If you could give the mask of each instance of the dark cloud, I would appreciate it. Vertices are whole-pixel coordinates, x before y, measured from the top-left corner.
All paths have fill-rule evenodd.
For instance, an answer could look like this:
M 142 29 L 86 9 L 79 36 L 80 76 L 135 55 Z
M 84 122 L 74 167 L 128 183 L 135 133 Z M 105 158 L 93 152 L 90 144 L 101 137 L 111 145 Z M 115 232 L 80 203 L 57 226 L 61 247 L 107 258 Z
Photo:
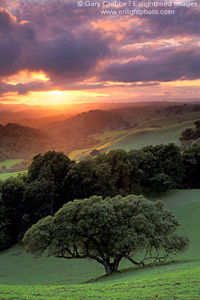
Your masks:
M 151 18 L 153 19 L 148 18 L 153 28 L 153 31 L 157 33 L 160 32 L 160 35 L 171 37 L 177 35 L 186 36 L 188 35 L 193 36 L 197 35 L 198 37 L 200 34 L 200 11 L 198 7 L 189 7 L 191 8 L 183 7 L 175 7 L 175 14 L 171 16 L 168 16 L 158 15 L 158 18 Z
M 189 80 L 200 78 L 200 52 L 198 47 L 197 49 L 185 50 L 171 50 L 167 55 L 163 56 L 155 57 L 150 59 L 144 60 L 137 60 L 131 61 L 124 63 L 112 63 L 104 68 L 99 76 L 99 79 L 104 81 L 125 82 L 152 81 L 161 81 L 165 82 L 170 81 L 181 79 L 191 79 Z
M 0 9 L 0 66 L 0 77 L 8 76 L 16 73 L 25 67 L 23 63 L 27 46 L 35 41 L 35 35 L 34 31 L 28 23 L 21 23 L 16 20 L 7 10 Z
M 40 81 L 34 81 L 32 82 L 23 84 L 21 83 L 15 85 L 11 84 L 8 84 L 4 82 L 0 82 L 0 95 L 3 95 L 9 93 L 16 93 L 20 95 L 24 95 L 29 93 L 29 91 L 45 91 L 49 90 L 49 88 L 48 84 L 45 83 Z
M 107 41 L 103 39 L 102 35 L 98 32 L 90 31 L 81 31 L 78 37 L 69 35 L 69 36 L 57 38 L 49 41 L 44 41 L 38 44 L 34 45 L 33 53 L 31 55 L 32 63 L 29 68 L 36 71 L 42 70 L 48 74 L 52 79 L 56 76 L 60 77 L 64 76 L 70 80 L 72 78 L 80 79 L 82 77 L 87 75 L 90 70 L 94 68 L 99 60 L 104 58 L 109 54 L 109 49 L 107 45 Z
M 0 34 L 10 32 L 14 29 L 15 18 L 7 11 L 6 11 L 2 8 L 0 8 Z
M 109 53 L 108 42 L 97 29 L 96 31 L 89 29 L 83 29 L 76 33 L 72 33 L 66 31 L 59 36 L 53 36 L 41 39 L 39 39 L 32 23 L 17 22 L 6 10 L 0 10 L 0 21 L 7 30 L 7 32 L 3 31 L 1 35 L 0 46 L 0 76 L 2 77 L 14 74 L 21 70 L 36 71 L 44 71 L 48 76 L 53 78 L 56 76 L 65 76 L 66 80 L 73 78 L 79 79 L 86 75 L 90 70 L 95 67 L 99 60 L 105 57 Z

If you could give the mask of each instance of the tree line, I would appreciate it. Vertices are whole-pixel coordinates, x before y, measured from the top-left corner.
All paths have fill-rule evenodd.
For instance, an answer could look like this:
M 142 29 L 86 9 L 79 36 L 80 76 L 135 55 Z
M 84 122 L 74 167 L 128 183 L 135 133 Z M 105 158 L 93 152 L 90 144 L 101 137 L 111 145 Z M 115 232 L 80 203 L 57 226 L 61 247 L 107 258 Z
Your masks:
M 200 188 L 199 174 L 200 160 L 200 147 L 196 145 L 182 153 L 179 147 L 171 143 L 167 145 L 150 146 L 146 147 L 141 150 L 132 150 L 128 152 L 124 150 L 113 150 L 107 153 L 101 153 L 93 158 L 89 157 L 79 162 L 71 160 L 61 152 L 49 151 L 43 155 L 39 154 L 34 157 L 26 175 L 16 178 L 12 178 L 0 183 L 1 198 L 0 196 L 0 209 L 1 213 L 0 226 L 0 250 L 6 249 L 15 243 L 21 240 L 25 232 L 29 228 L 39 220 L 49 215 L 53 216 L 63 205 L 76 199 L 83 199 L 88 198 L 94 195 L 100 196 L 104 199 L 107 197 L 114 197 L 117 195 L 125 196 L 133 194 L 137 195 L 154 196 L 167 191 L 173 188 Z

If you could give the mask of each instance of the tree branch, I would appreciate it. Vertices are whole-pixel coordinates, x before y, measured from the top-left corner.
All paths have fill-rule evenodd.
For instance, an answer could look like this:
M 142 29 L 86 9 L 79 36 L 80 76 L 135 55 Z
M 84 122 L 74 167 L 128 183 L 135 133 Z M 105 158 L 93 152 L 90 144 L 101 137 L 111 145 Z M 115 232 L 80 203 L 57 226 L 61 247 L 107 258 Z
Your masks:
M 161 260 L 165 260 L 164 261 L 169 258 L 170 260 L 171 256 L 170 258 L 169 253 L 167 253 L 164 255 L 159 257 L 159 254 L 158 251 L 156 256 L 143 257 L 145 258 L 139 262 L 136 261 L 128 255 L 125 256 L 126 258 L 134 264 L 137 265 L 143 265 L 143 266 L 145 265 L 144 261 L 152 259 L 154 259 L 153 264 L 154 264 L 158 261 L 160 262 Z
M 93 243 L 96 247 L 98 251 L 100 256 L 101 256 L 102 260 L 105 260 L 105 256 L 98 242 L 94 237 L 90 236 L 86 236 L 87 239 Z
M 86 251 L 87 257 L 95 260 L 99 263 L 103 264 L 103 260 L 102 260 L 96 256 L 91 255 L 89 252 L 88 244 L 86 240 L 84 243 Z
M 125 257 L 134 264 L 137 265 L 143 265 L 144 266 L 145 265 L 143 261 L 143 260 L 139 262 L 137 262 L 128 255 L 125 256 Z

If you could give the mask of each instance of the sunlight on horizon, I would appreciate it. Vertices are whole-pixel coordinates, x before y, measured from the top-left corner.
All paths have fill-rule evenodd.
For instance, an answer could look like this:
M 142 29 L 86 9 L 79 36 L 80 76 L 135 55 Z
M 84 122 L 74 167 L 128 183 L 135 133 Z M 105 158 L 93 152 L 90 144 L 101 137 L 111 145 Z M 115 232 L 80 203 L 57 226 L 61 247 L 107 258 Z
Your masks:
M 77 91 L 68 91 L 52 90 L 54 91 L 36 92 L 32 92 L 26 95 L 17 95 L 14 97 L 18 99 L 14 102 L 13 100 L 12 103 L 14 104 L 20 103 L 24 103 L 30 105 L 45 105 L 43 106 L 59 105 L 63 104 L 64 105 L 69 104 L 69 105 L 77 103 L 82 103 L 86 102 L 95 101 L 96 98 L 100 96 L 106 97 L 110 95 L 95 92 Z M 9 100 L 9 98 L 7 102 L 8 104 Z
M 55 96 L 62 96 L 62 91 L 56 90 L 52 91 L 50 91 L 49 94 Z

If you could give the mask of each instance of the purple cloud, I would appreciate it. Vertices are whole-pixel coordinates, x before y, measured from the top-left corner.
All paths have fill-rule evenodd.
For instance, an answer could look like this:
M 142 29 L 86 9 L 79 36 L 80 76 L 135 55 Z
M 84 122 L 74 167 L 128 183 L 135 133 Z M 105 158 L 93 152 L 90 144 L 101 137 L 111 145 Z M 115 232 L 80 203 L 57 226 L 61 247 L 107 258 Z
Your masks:
M 200 9 L 179 7 L 175 9 L 175 15 L 166 16 L 160 15 L 152 16 L 148 15 L 142 16 L 122 16 L 123 20 L 127 20 L 127 26 L 119 26 L 120 39 L 115 38 L 117 33 L 108 28 L 94 26 L 98 21 L 109 20 L 116 22 L 118 17 L 102 16 L 98 9 L 86 8 L 77 8 L 76 1 L 66 0 L 53 1 L 49 0 L 41 1 L 37 0 L 15 1 L 0 0 L 1 7 L 0 14 L 0 79 L 17 73 L 22 70 L 37 72 L 42 71 L 50 78 L 49 82 L 40 82 L 34 81 L 27 84 L 19 84 L 14 86 L 0 82 L 0 94 L 11 91 L 23 94 L 29 91 L 39 91 L 57 87 L 63 89 L 75 89 L 106 88 L 105 81 L 126 82 L 132 83 L 131 87 L 138 87 L 137 81 L 142 81 L 144 86 L 158 85 L 162 81 L 171 81 L 179 79 L 195 79 L 200 78 L 200 52 L 198 46 L 188 42 L 191 37 L 199 39 L 200 29 Z M 169 38 L 181 42 L 178 46 L 172 43 L 169 47 L 162 44 L 162 39 L 168 40 Z M 83 81 L 97 76 L 98 84 L 94 85 Z M 156 43 L 153 48 L 149 43 L 153 41 Z M 180 41 L 180 36 L 185 37 L 184 41 Z
M 103 59 L 109 53 L 108 40 L 104 38 L 98 30 L 84 29 L 76 33 L 72 33 L 69 31 L 61 32 L 60 36 L 56 35 L 48 36 L 41 40 L 36 32 L 35 27 L 32 23 L 23 23 L 17 22 L 6 10 L 0 10 L 0 24 L 2 24 L 1 38 L 0 43 L 0 76 L 2 77 L 14 74 L 21 70 L 36 71 L 44 71 L 49 77 L 60 76 L 65 76 L 66 80 L 73 78 L 79 79 L 87 75 L 88 72 L 97 65 L 99 60 Z
M 49 90 L 49 88 L 48 84 L 45 83 L 40 81 L 31 81 L 33 82 L 22 84 L 23 83 L 14 84 L 16 85 L 10 84 L 8 84 L 4 82 L 0 82 L 0 96 L 5 94 L 8 93 L 16 93 L 20 95 L 24 95 L 28 93 L 30 91 L 42 91 Z
M 176 49 L 171 50 L 168 54 L 164 56 L 160 55 L 150 59 L 142 60 L 134 60 L 124 63 L 116 62 L 110 64 L 103 69 L 99 75 L 99 79 L 103 81 L 125 82 L 152 81 L 161 81 L 165 82 L 170 81 L 181 79 L 191 79 L 189 80 L 200 78 L 200 52 L 198 48 L 196 49 L 186 50 Z M 159 52 L 162 54 L 162 51 Z

